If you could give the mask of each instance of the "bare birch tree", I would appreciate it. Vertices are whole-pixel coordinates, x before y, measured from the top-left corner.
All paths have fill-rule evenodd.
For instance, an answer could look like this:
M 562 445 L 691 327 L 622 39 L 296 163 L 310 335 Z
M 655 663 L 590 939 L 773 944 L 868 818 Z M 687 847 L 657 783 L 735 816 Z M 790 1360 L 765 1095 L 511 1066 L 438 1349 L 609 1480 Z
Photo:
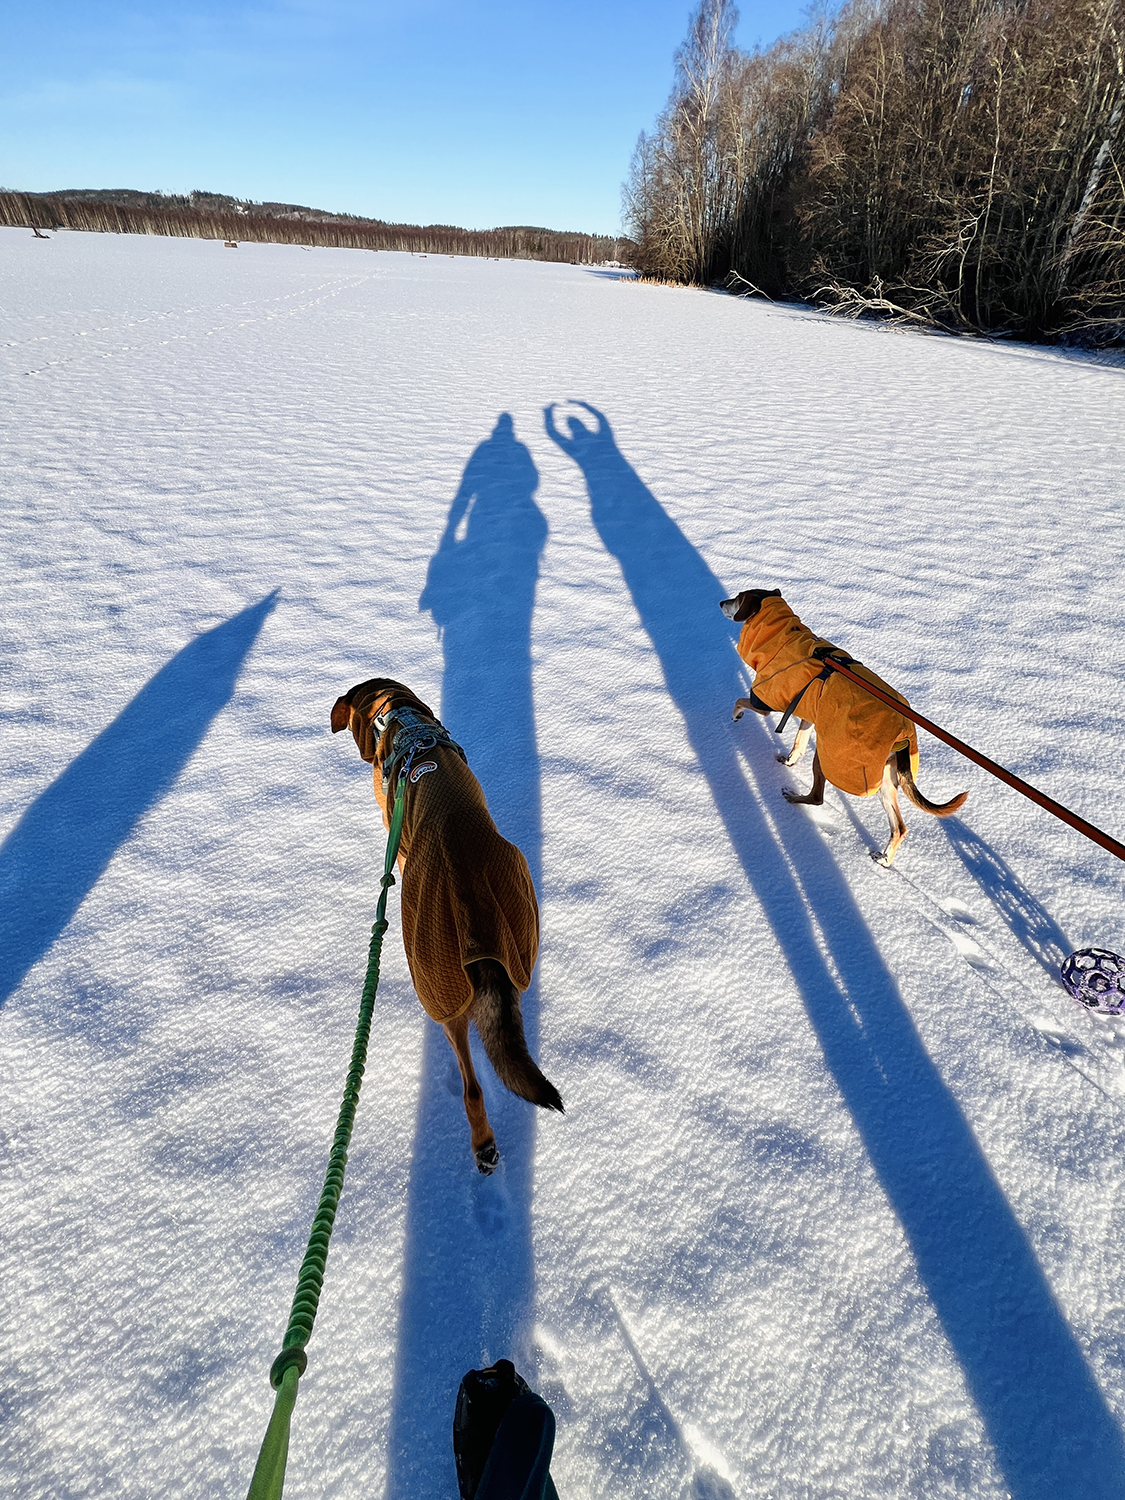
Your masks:
M 735 13 L 723 0 L 705 0 L 692 16 L 667 110 L 634 159 L 631 202 L 641 273 L 711 283 L 732 273 L 734 284 L 779 296 L 811 297 L 852 315 L 874 312 L 961 329 L 1125 342 L 1125 0 L 856 0 L 762 53 L 740 54 L 731 44 Z

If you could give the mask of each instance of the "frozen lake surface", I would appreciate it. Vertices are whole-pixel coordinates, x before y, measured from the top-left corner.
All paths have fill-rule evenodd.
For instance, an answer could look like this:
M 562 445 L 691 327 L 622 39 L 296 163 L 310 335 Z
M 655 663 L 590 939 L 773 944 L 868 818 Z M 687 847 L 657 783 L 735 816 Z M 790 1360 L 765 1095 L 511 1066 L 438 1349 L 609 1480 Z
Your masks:
M 367 766 L 327 722 L 336 695 L 371 674 L 397 676 L 443 713 L 541 890 L 544 948 L 526 1008 L 531 1046 L 567 1101 L 566 1117 L 539 1115 L 483 1078 L 504 1168 L 478 1178 L 447 1044 L 413 998 L 393 904 L 371 1058 L 288 1464 L 287 1498 L 455 1500 L 448 1430 L 465 1369 L 508 1354 L 557 1411 L 556 1480 L 562 1499 L 683 1496 L 699 1500 L 1107 1500 L 1125 1493 L 1124 1044 L 1077 1012 L 1055 978 L 1065 952 L 1092 944 L 1125 951 L 1121 864 L 922 733 L 920 787 L 935 801 L 970 787 L 963 815 L 943 823 L 905 807 L 910 835 L 892 872 L 868 858 L 886 834 L 878 799 L 791 808 L 780 793 L 810 776 L 778 766 L 768 725 L 729 717 L 746 681 L 717 601 L 743 587 L 777 587 L 806 622 L 881 673 L 929 716 L 1122 838 L 1125 370 L 1032 349 L 932 338 L 573 267 L 201 242 L 1 230 L 3 539 L 0 830 L 0 1201 L 3 1205 L 0 1487 L 24 1500 L 244 1494 L 272 1401 L 266 1370 L 279 1347 L 346 1072 L 384 845 Z

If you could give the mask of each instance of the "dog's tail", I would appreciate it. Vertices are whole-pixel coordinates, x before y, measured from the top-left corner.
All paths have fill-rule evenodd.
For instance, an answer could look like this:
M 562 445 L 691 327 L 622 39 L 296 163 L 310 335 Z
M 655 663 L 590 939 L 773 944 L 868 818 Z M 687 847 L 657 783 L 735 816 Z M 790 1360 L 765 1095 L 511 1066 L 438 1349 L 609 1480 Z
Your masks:
M 941 817 L 948 816 L 957 811 L 966 801 L 969 793 L 964 791 L 956 795 L 948 801 L 940 805 L 932 802 L 919 791 L 914 781 L 911 767 L 910 754 L 907 749 L 899 749 L 896 753 L 896 768 L 900 784 L 910 802 L 920 810 Z
M 480 960 L 466 967 L 475 994 L 469 1016 L 479 1032 L 486 1053 L 501 1083 L 516 1095 L 537 1105 L 562 1112 L 564 1107 L 557 1089 L 543 1074 L 528 1053 L 522 1019 L 520 996 L 502 965 L 493 960 Z

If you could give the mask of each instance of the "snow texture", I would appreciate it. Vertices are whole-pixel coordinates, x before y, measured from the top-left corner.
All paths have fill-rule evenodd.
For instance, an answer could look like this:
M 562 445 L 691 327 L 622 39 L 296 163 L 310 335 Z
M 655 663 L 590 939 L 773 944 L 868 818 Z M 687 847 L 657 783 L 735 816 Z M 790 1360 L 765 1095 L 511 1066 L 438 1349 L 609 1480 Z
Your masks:
M 3 776 L 0 806 L 0 1193 L 4 1216 L 0 1487 L 22 1500 L 243 1494 L 273 1401 L 269 1386 L 346 1072 L 384 844 L 367 768 L 327 721 L 336 694 L 373 673 L 401 678 L 440 710 L 486 788 L 499 828 L 525 851 L 542 897 L 544 949 L 526 1007 L 530 1045 L 568 1104 L 565 1117 L 540 1115 L 483 1077 L 504 1166 L 490 1181 L 476 1175 L 450 1051 L 413 996 L 393 912 L 372 1049 L 320 1313 L 294 1419 L 286 1496 L 452 1500 L 452 1398 L 464 1370 L 509 1354 L 559 1418 L 554 1474 L 562 1497 L 797 1500 L 1108 1500 L 1125 1492 L 1125 1343 L 1122 1042 L 1066 998 L 1056 966 L 1071 948 L 1125 949 L 1120 863 L 924 734 L 920 786 L 934 800 L 971 788 L 964 815 L 943 823 L 905 807 L 910 834 L 891 872 L 870 861 L 886 830 L 877 799 L 790 808 L 780 790 L 808 784 L 809 768 L 783 769 L 769 725 L 729 714 L 746 681 L 717 601 L 742 587 L 777 586 L 805 621 L 870 665 L 931 716 L 1118 837 L 1125 706 L 1121 636 L 1125 371 L 1040 350 L 921 336 L 579 268 L 447 258 L 3 230 Z

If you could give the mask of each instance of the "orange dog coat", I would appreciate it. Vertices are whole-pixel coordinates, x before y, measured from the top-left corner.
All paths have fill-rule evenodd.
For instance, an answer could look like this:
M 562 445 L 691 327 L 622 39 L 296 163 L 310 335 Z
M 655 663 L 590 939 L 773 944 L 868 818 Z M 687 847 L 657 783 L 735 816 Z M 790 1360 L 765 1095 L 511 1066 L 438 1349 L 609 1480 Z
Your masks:
M 783 712 L 805 685 L 809 684 L 794 713 L 814 724 L 820 765 L 828 782 L 851 795 L 869 796 L 878 790 L 887 758 L 895 748 L 909 748 L 912 772 L 917 773 L 918 754 L 915 724 L 837 672 L 818 682 L 823 663 L 811 657 L 814 647 L 831 645 L 807 629 L 780 597 L 766 597 L 758 613 L 744 623 L 736 649 L 755 674 L 752 691 L 773 709 Z M 849 669 L 906 704 L 907 700 L 861 664 L 849 663 Z

